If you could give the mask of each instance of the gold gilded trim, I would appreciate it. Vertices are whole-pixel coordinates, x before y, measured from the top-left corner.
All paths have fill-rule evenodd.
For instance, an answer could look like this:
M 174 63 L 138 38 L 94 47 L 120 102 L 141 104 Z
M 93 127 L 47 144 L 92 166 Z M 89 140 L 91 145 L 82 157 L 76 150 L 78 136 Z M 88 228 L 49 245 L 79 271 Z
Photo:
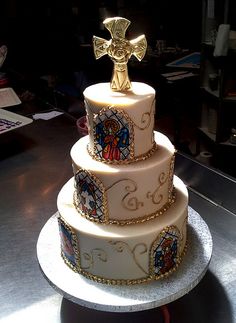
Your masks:
M 122 204 L 124 208 L 130 211 L 135 211 L 139 209 L 141 207 L 143 207 L 144 203 L 140 201 L 135 197 L 131 197 L 130 199 L 130 194 L 136 192 L 138 188 L 136 182 L 130 179 L 126 178 L 125 179 L 121 179 L 116 182 L 115 182 L 107 188 L 106 187 L 106 192 L 112 188 L 113 187 L 120 183 L 127 181 L 128 183 L 124 188 L 125 191 L 127 192 L 122 199 Z
M 128 193 L 122 198 L 122 204 L 124 208 L 130 211 L 135 211 L 139 209 L 141 207 L 143 207 L 144 203 L 139 201 L 138 201 L 137 197 L 129 197 L 131 193 L 133 193 L 137 191 L 137 183 L 136 183 L 132 180 L 127 180 L 130 181 L 133 185 L 133 189 L 130 185 L 126 185 L 125 187 L 125 191 Z
M 73 200 L 74 205 L 79 214 L 84 217 L 93 222 L 97 222 L 103 224 L 108 224 L 127 225 L 141 223 L 151 220 L 165 213 L 175 201 L 176 197 L 175 188 L 174 190 L 173 183 L 174 167 L 175 155 L 173 155 L 170 162 L 169 170 L 167 175 L 163 172 L 160 174 L 158 179 L 159 185 L 156 190 L 152 194 L 149 190 L 146 195 L 147 199 L 151 198 L 153 203 L 157 205 L 160 204 L 163 198 L 162 194 L 159 194 L 159 190 L 161 186 L 165 184 L 167 180 L 169 181 L 168 186 L 168 199 L 166 203 L 158 210 L 150 214 L 146 214 L 140 217 L 129 219 L 124 219 L 120 220 L 116 219 L 110 219 L 109 214 L 107 196 L 107 191 L 119 183 L 126 181 L 130 181 L 130 185 L 126 185 L 124 189 L 125 190 L 125 194 L 121 201 L 124 208 L 130 211 L 135 211 L 144 206 L 144 202 L 139 200 L 134 196 L 129 195 L 137 191 L 137 184 L 133 180 L 126 178 L 118 181 L 105 188 L 100 181 L 94 175 L 87 171 L 86 171 L 89 175 L 95 182 L 99 184 L 99 188 L 101 189 L 103 198 L 103 204 L 102 204 L 104 215 L 102 219 L 97 219 L 82 211 L 79 206 L 77 192 L 75 189 Z M 83 169 L 79 167 L 76 173 Z
M 175 190 L 173 190 L 173 193 L 168 201 L 162 208 L 155 212 L 151 214 L 147 215 L 145 215 L 142 217 L 130 219 L 117 220 L 115 219 L 108 219 L 108 218 L 104 221 L 102 222 L 94 218 L 88 216 L 82 213 L 76 201 L 76 198 L 77 194 L 75 190 L 74 194 L 74 205 L 79 214 L 84 217 L 93 222 L 96 222 L 102 224 L 114 224 L 123 226 L 124 225 L 128 225 L 142 223 L 154 219 L 159 216 L 165 213 L 171 206 L 175 201 L 176 197 Z
M 138 129 L 141 130 L 141 131 L 146 129 L 150 127 L 151 121 L 152 114 L 154 119 L 154 111 L 153 113 L 155 104 L 155 99 L 154 97 L 152 104 L 151 103 L 151 108 L 149 112 L 146 112 L 142 114 L 141 118 L 140 122 L 141 120 L 141 124 L 140 126 L 133 121 L 132 121 L 134 126 Z
M 168 174 L 169 182 L 168 188 L 169 194 L 169 199 L 171 199 L 171 195 L 173 190 L 173 185 L 174 171 L 175 161 L 175 157 L 176 151 L 175 151 L 172 157 L 170 162 L 169 175 Z
M 127 29 L 130 24 L 130 21 L 124 18 L 120 17 L 114 17 L 112 18 L 108 18 L 103 21 L 104 26 L 108 29 L 112 37 L 109 41 L 105 39 L 95 36 L 93 36 L 93 44 L 94 54 L 97 60 L 98 59 L 106 54 L 110 57 L 114 64 L 111 83 L 110 84 L 112 91 L 125 91 L 129 90 L 132 86 L 128 74 L 128 69 L 127 65 L 128 61 L 133 54 L 139 61 L 144 58 L 147 47 L 147 43 L 145 35 L 141 35 L 130 41 L 125 38 L 125 34 Z
M 177 269 L 181 263 L 185 254 L 186 254 L 187 248 L 187 243 L 186 243 L 182 253 L 179 257 L 175 267 L 171 268 L 169 271 L 162 275 L 157 276 L 150 274 L 145 277 L 138 279 L 115 279 L 107 278 L 96 275 L 91 274 L 80 268 L 78 268 L 78 273 L 89 279 L 98 283 L 100 283 L 110 285 L 132 285 L 150 282 L 150 281 L 154 281 L 168 277 L 170 275 L 177 270 Z
M 153 146 L 147 153 L 129 159 L 119 160 L 114 160 L 112 161 L 104 159 L 99 157 L 90 150 L 89 145 L 88 143 L 87 148 L 87 150 L 89 154 L 94 160 L 104 162 L 102 163 L 117 165 L 129 164 L 135 162 L 142 161 L 140 160 L 145 160 L 151 157 L 156 150 L 158 149 L 158 146 L 154 141 Z
M 154 192 L 152 194 L 149 190 L 146 195 L 148 199 L 151 199 L 153 204 L 160 204 L 163 199 L 163 194 L 159 194 L 159 191 L 161 187 L 165 184 L 168 179 L 168 177 L 163 171 L 159 176 L 158 180 L 158 184 L 159 184 Z
M 113 245 L 118 252 L 123 252 L 125 247 L 131 253 L 136 264 L 140 269 L 144 272 L 145 276 L 138 279 L 114 279 L 103 277 L 89 273 L 85 270 L 93 267 L 81 267 L 81 262 L 80 255 L 78 249 L 79 242 L 75 234 L 71 228 L 64 220 L 60 215 L 59 217 L 60 219 L 67 229 L 67 226 L 73 233 L 75 239 L 76 245 L 74 249 L 75 253 L 75 258 L 77 263 L 77 267 L 73 266 L 64 255 L 65 254 L 61 253 L 62 258 L 67 266 L 77 273 L 82 275 L 88 279 L 99 283 L 111 285 L 131 285 L 145 283 L 151 281 L 162 279 L 167 277 L 177 270 L 187 250 L 187 242 L 186 242 L 182 252 L 179 251 L 178 258 L 174 267 L 172 267 L 169 271 L 164 273 L 160 275 L 156 275 L 153 269 L 152 265 L 149 267 L 149 273 L 146 272 L 138 262 L 136 253 L 137 251 L 140 255 L 146 253 L 148 248 L 145 243 L 138 243 L 132 248 L 126 243 L 122 241 L 112 242 L 114 241 L 109 241 L 111 245 Z M 97 255 L 101 261 L 106 262 L 107 260 L 107 256 L 105 252 L 101 249 L 95 247 L 94 254 L 98 251 Z M 153 248 L 153 243 L 149 251 L 150 264 L 154 262 L 152 254 Z M 177 228 L 174 226 L 169 226 L 162 230 L 159 236 L 159 238 L 161 234 L 164 235 L 172 227 Z M 141 247 L 140 251 L 137 249 Z M 157 241 L 156 239 L 154 243 Z M 104 254 L 101 253 L 104 252 Z
M 160 187 L 165 184 L 167 180 L 169 181 L 168 186 L 168 199 L 166 203 L 158 210 L 150 214 L 146 214 L 140 217 L 129 219 L 124 219 L 120 220 L 116 219 L 109 219 L 109 213 L 107 197 L 107 191 L 119 183 L 126 181 L 130 181 L 130 184 L 125 186 L 124 190 L 126 191 L 124 196 L 121 201 L 122 205 L 126 210 L 131 211 L 135 211 L 144 206 L 144 202 L 138 200 L 136 196 L 131 196 L 131 193 L 137 192 L 137 183 L 130 179 L 126 178 L 118 181 L 105 188 L 98 178 L 90 172 L 79 167 L 75 175 L 80 171 L 86 172 L 95 183 L 101 190 L 103 198 L 103 202 L 102 206 L 103 210 L 103 215 L 102 219 L 97 219 L 82 211 L 80 207 L 77 194 L 77 190 L 75 190 L 73 199 L 74 205 L 76 209 L 80 214 L 82 216 L 93 222 L 97 222 L 103 224 L 107 224 L 128 225 L 132 224 L 141 223 L 151 220 L 161 215 L 166 212 L 175 201 L 176 197 L 175 190 L 173 186 L 174 167 L 175 157 L 174 153 L 170 160 L 170 164 L 168 173 L 162 172 L 159 176 L 158 181 L 159 185 L 153 193 L 147 192 L 146 196 L 148 199 L 152 198 L 152 203 L 156 204 L 160 204 L 163 198 L 162 194 L 159 194 Z M 74 169 L 75 172 L 75 166 Z
M 82 261 L 82 255 L 84 259 L 84 260 L 88 262 L 89 263 L 86 267 L 81 265 L 81 269 L 92 269 L 94 267 L 95 259 L 97 259 L 103 262 L 107 262 L 107 255 L 105 251 L 99 248 L 95 248 L 91 250 L 90 253 L 83 253 L 81 256 L 81 263 Z

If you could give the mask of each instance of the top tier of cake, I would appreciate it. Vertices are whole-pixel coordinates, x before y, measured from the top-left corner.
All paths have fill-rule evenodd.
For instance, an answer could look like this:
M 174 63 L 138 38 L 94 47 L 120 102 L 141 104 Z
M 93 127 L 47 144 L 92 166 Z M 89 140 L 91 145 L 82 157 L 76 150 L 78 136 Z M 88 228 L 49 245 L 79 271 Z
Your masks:
M 88 149 L 91 156 L 96 160 L 109 163 L 119 163 L 117 164 L 127 163 L 148 158 L 154 152 L 156 148 L 153 131 L 154 127 L 155 99 L 155 90 L 146 84 L 137 82 L 132 82 L 132 90 L 125 92 L 113 92 L 110 87 L 110 83 L 101 83 L 90 86 L 84 90 L 85 104 L 88 118 L 89 128 L 89 142 Z

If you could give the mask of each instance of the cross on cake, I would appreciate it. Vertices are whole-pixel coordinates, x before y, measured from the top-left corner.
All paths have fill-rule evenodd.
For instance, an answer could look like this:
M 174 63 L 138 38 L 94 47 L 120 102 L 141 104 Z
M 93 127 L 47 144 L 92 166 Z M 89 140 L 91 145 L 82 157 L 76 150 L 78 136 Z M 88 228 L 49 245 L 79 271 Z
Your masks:
M 108 284 L 138 284 L 165 277 L 177 269 L 185 252 L 186 240 L 188 193 L 185 185 L 174 173 L 175 148 L 166 136 L 154 130 L 155 108 L 155 90 L 147 84 L 129 81 L 127 63 L 132 54 L 139 59 L 145 56 L 146 40 L 144 34 L 131 42 L 124 38 L 126 30 L 130 22 L 122 17 L 108 18 L 103 22 L 113 37 L 108 41 L 94 36 L 94 51 L 97 58 L 108 53 L 115 64 L 111 83 L 98 83 L 85 89 L 84 96 L 89 128 L 88 135 L 78 140 L 71 149 L 71 156 L 74 175 L 63 187 L 59 193 L 57 202 L 58 210 L 58 220 L 61 244 L 61 255 L 67 265 L 76 272 L 97 282 Z

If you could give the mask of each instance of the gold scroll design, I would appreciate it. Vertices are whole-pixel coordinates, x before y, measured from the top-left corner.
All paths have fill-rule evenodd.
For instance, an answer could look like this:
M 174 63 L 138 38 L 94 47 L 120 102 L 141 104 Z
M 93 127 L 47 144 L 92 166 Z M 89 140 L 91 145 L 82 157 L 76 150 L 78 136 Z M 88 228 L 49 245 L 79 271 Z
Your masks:
M 176 262 L 176 266 L 164 274 L 162 275 L 155 275 L 153 266 L 154 262 L 153 251 L 156 246 L 158 242 L 157 240 L 151 245 L 150 249 L 144 243 L 138 243 L 132 248 L 126 243 L 122 241 L 118 241 L 116 242 L 110 241 L 111 244 L 114 245 L 118 252 L 123 252 L 124 248 L 127 248 L 132 255 L 137 266 L 145 273 L 146 277 L 143 277 L 135 279 L 113 279 L 100 276 L 88 272 L 85 270 L 93 267 L 97 257 L 98 261 L 107 262 L 107 255 L 102 249 L 96 248 L 91 251 L 90 254 L 84 253 L 86 258 L 90 262 L 90 266 L 84 267 L 81 266 L 81 259 L 80 254 L 78 250 L 79 243 L 75 233 L 70 226 L 66 222 L 59 214 L 58 218 L 62 221 L 64 226 L 72 232 L 73 236 L 75 257 L 77 258 L 77 267 L 73 266 L 67 258 L 66 259 L 62 253 L 61 255 L 66 265 L 74 271 L 93 281 L 104 284 L 113 285 L 134 285 L 148 282 L 154 280 L 158 280 L 162 278 L 166 277 L 173 273 L 178 267 L 182 259 L 186 252 L 187 248 L 187 243 L 182 252 L 178 257 L 178 262 Z M 149 249 L 149 274 L 144 269 L 139 263 L 137 255 L 137 251 L 139 248 L 138 252 L 140 256 L 145 253 Z M 159 237 L 164 235 L 168 231 L 172 228 L 176 228 L 175 226 L 166 227 L 160 234 Z
M 158 183 L 157 188 L 151 193 L 149 190 L 146 195 L 148 199 L 151 199 L 153 204 L 157 204 L 157 205 L 161 203 L 163 199 L 163 194 L 160 193 L 160 190 L 162 186 L 166 183 L 168 179 L 168 175 L 164 172 L 163 172 L 159 175 L 158 179 Z
M 123 251 L 127 250 L 133 259 L 133 260 L 139 269 L 146 275 L 148 275 L 148 272 L 143 268 L 138 259 L 140 256 L 146 253 L 147 253 L 148 249 L 147 245 L 144 243 L 140 243 L 136 244 L 133 248 L 127 243 L 123 241 L 109 241 L 109 242 L 113 247 L 114 245 L 115 250 L 120 253 L 125 252 Z
M 151 108 L 149 112 L 146 112 L 142 114 L 140 121 L 140 125 L 137 124 L 133 121 L 134 126 L 140 130 L 141 130 L 141 131 L 146 129 L 150 126 L 152 113 L 154 115 L 155 108 L 154 110 L 155 104 L 155 99 L 154 99 L 151 105 Z
M 169 201 L 171 200 L 174 193 L 172 192 L 174 191 L 173 184 L 174 173 L 175 157 L 175 153 L 177 152 L 175 152 L 172 157 L 170 162 L 169 173 L 168 178 L 169 176 L 169 183 L 168 187 L 169 197 Z
M 71 235 L 72 237 L 72 244 L 76 265 L 73 264 L 66 256 L 62 250 L 62 244 L 61 247 L 61 255 L 63 259 L 67 266 L 71 268 L 73 271 L 78 272 L 79 272 L 79 268 L 80 258 L 78 247 L 78 241 L 77 237 L 75 233 L 69 224 L 67 223 L 66 222 L 58 212 L 58 214 L 57 219 L 60 226 L 62 224 Z
M 84 217 L 88 219 L 93 222 L 98 222 L 102 224 L 130 225 L 132 224 L 143 223 L 147 221 L 151 220 L 165 213 L 175 201 L 176 197 L 175 190 L 172 183 L 173 181 L 173 175 L 174 155 L 171 160 L 170 167 L 167 178 L 169 178 L 169 193 L 168 201 L 158 210 L 150 214 L 144 214 L 143 216 L 136 218 L 119 220 L 115 219 L 110 219 L 109 214 L 107 198 L 107 192 L 115 186 L 121 183 L 127 182 L 124 188 L 125 195 L 122 198 L 121 202 L 124 208 L 130 211 L 135 211 L 139 209 L 144 206 L 144 201 L 139 201 L 137 197 L 131 195 L 138 190 L 137 183 L 132 180 L 128 178 L 124 178 L 112 184 L 106 188 L 101 183 L 103 191 L 103 203 L 104 221 L 100 222 L 92 217 L 90 217 L 82 212 L 78 205 L 77 196 L 77 191 L 75 191 L 74 196 L 74 205 L 79 213 Z M 164 184 L 159 183 L 158 187 L 153 193 L 149 192 L 146 194 L 151 198 L 155 200 L 153 201 L 159 202 L 161 196 L 158 197 L 159 186 Z M 159 175 L 160 181 L 164 175 Z M 96 177 L 87 171 L 90 175 Z
M 130 211 L 135 211 L 144 206 L 144 204 L 141 200 L 140 202 L 137 197 L 132 195 L 132 194 L 136 192 L 138 188 L 137 185 L 137 183 L 131 179 L 125 178 L 114 183 L 106 189 L 106 191 L 110 190 L 113 187 L 119 184 L 120 183 L 127 183 L 124 188 L 125 194 L 122 199 L 122 206 L 126 209 Z
M 81 260 L 83 255 L 83 257 L 84 261 L 88 262 L 88 265 L 86 266 L 81 266 L 81 269 L 84 270 L 88 270 L 93 269 L 96 262 L 96 261 L 107 262 L 107 256 L 106 252 L 102 249 L 98 248 L 95 248 L 91 250 L 90 253 L 86 252 L 84 252 L 81 256 Z
M 163 275 L 155 275 L 155 274 L 154 270 L 151 270 L 151 265 L 154 264 L 154 260 L 152 254 L 152 247 L 150 247 L 149 254 L 149 259 L 153 259 L 149 267 L 149 272 L 145 277 L 141 277 L 136 279 L 116 279 L 108 278 L 104 276 L 100 276 L 95 274 L 92 274 L 82 269 L 79 265 L 78 271 L 79 273 L 88 279 L 89 279 L 98 283 L 112 285 L 119 285 L 124 286 L 135 285 L 161 279 L 165 277 L 165 278 L 172 274 L 172 273 L 176 271 L 182 260 L 187 250 L 187 244 L 185 244 L 185 245 L 182 252 L 179 256 L 178 261 L 174 267 Z M 145 249 L 143 249 L 143 254 L 145 251 Z M 142 243 L 141 243 L 137 245 L 142 245 Z M 143 247 L 146 248 L 145 244 Z M 145 269 L 144 272 L 146 273 Z
M 171 203 L 172 203 L 175 194 L 174 191 L 173 186 L 174 166 L 175 158 L 175 154 L 174 154 L 171 159 L 168 173 L 163 172 L 159 175 L 158 180 L 158 185 L 152 194 L 150 191 L 147 194 L 147 198 L 152 200 L 153 204 L 159 204 L 161 203 L 163 199 L 163 195 L 160 192 L 161 187 L 168 181 L 168 202 Z
M 154 115 L 155 113 L 155 97 L 151 105 L 150 111 L 143 113 L 140 120 L 140 125 L 136 124 L 130 117 L 123 109 L 118 109 L 113 105 L 102 108 L 99 112 L 100 113 L 96 113 L 93 111 L 94 109 L 90 102 L 88 102 L 85 98 L 85 105 L 87 105 L 87 107 L 93 114 L 93 119 L 95 119 L 99 114 L 100 116 L 103 114 L 108 110 L 111 109 L 115 111 L 123 116 L 130 122 L 132 126 L 134 126 L 140 130 L 144 130 L 148 128 L 150 126 L 151 120 L 151 115 Z
M 141 160 L 145 160 L 152 156 L 152 155 L 158 148 L 155 142 L 154 137 L 154 131 L 152 137 L 152 148 L 146 153 L 135 157 L 134 154 L 134 127 L 142 131 L 146 129 L 150 126 L 151 122 L 151 115 L 154 114 L 155 98 L 152 103 L 150 111 L 142 114 L 140 122 L 140 125 L 136 124 L 125 111 L 121 109 L 117 109 L 113 106 L 108 106 L 103 108 L 97 113 L 93 113 L 93 108 L 91 104 L 85 100 L 85 104 L 86 104 L 93 114 L 93 126 L 89 129 L 93 128 L 93 138 L 96 138 L 95 128 L 94 124 L 97 117 L 103 115 L 108 110 L 112 110 L 118 113 L 127 120 L 130 126 L 130 154 L 129 159 L 119 160 L 113 160 L 111 161 L 97 156 L 96 151 L 95 144 L 93 150 L 89 149 L 89 144 L 87 150 L 91 157 L 97 161 L 101 161 L 108 164 L 128 164 L 133 162 L 137 162 Z
M 163 229 L 160 233 L 157 238 L 153 243 L 150 249 L 149 268 L 150 276 L 154 279 L 164 278 L 165 277 L 174 272 L 178 267 L 181 261 L 183 255 L 185 254 L 186 250 L 186 245 L 185 247 L 181 255 L 181 252 L 180 254 L 181 246 L 180 232 L 179 230 L 176 226 L 172 225 L 173 226 L 168 226 Z M 177 238 L 177 255 L 175 261 L 175 265 L 165 272 L 157 275 L 155 271 L 155 249 L 160 245 L 162 238 L 163 240 L 167 234 L 173 235 L 172 234 Z
M 100 191 L 102 196 L 102 202 L 100 206 L 102 214 L 103 214 L 102 219 L 98 219 L 85 212 L 80 208 L 79 203 L 80 205 L 78 198 L 77 194 L 78 194 L 76 185 L 76 181 L 74 179 L 74 184 L 75 190 L 73 198 L 73 202 L 76 209 L 79 213 L 80 215 L 93 222 L 104 223 L 109 223 L 109 219 L 107 202 L 107 198 L 105 188 L 102 182 L 93 174 L 87 170 L 86 170 L 82 168 L 78 168 L 77 173 L 76 171 L 75 177 L 79 172 L 83 172 L 93 181 Z

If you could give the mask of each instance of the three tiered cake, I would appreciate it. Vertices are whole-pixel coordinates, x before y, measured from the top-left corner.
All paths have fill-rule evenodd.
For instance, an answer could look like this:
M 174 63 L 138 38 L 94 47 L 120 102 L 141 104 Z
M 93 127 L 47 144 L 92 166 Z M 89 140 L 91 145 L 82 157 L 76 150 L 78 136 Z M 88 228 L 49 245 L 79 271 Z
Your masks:
M 188 194 L 184 184 L 174 173 L 174 164 L 175 148 L 167 137 L 161 133 L 154 131 L 155 90 L 147 84 L 129 81 L 127 70 L 127 61 L 132 54 L 140 60 L 144 57 L 146 46 L 146 39 L 143 35 L 131 41 L 125 39 L 125 32 L 130 22 L 123 18 L 116 17 L 104 20 L 105 27 L 111 32 L 112 38 L 109 42 L 102 38 L 94 37 L 94 48 L 96 59 L 107 53 L 114 61 L 114 71 L 111 83 L 102 83 L 89 86 L 84 92 L 85 103 L 90 133 L 77 141 L 71 150 L 71 154 L 74 176 L 64 185 L 58 196 L 58 219 L 61 242 L 61 254 L 66 264 L 78 273 L 98 282 L 109 284 L 136 284 L 161 278 L 176 270 L 185 251 L 186 241 Z

